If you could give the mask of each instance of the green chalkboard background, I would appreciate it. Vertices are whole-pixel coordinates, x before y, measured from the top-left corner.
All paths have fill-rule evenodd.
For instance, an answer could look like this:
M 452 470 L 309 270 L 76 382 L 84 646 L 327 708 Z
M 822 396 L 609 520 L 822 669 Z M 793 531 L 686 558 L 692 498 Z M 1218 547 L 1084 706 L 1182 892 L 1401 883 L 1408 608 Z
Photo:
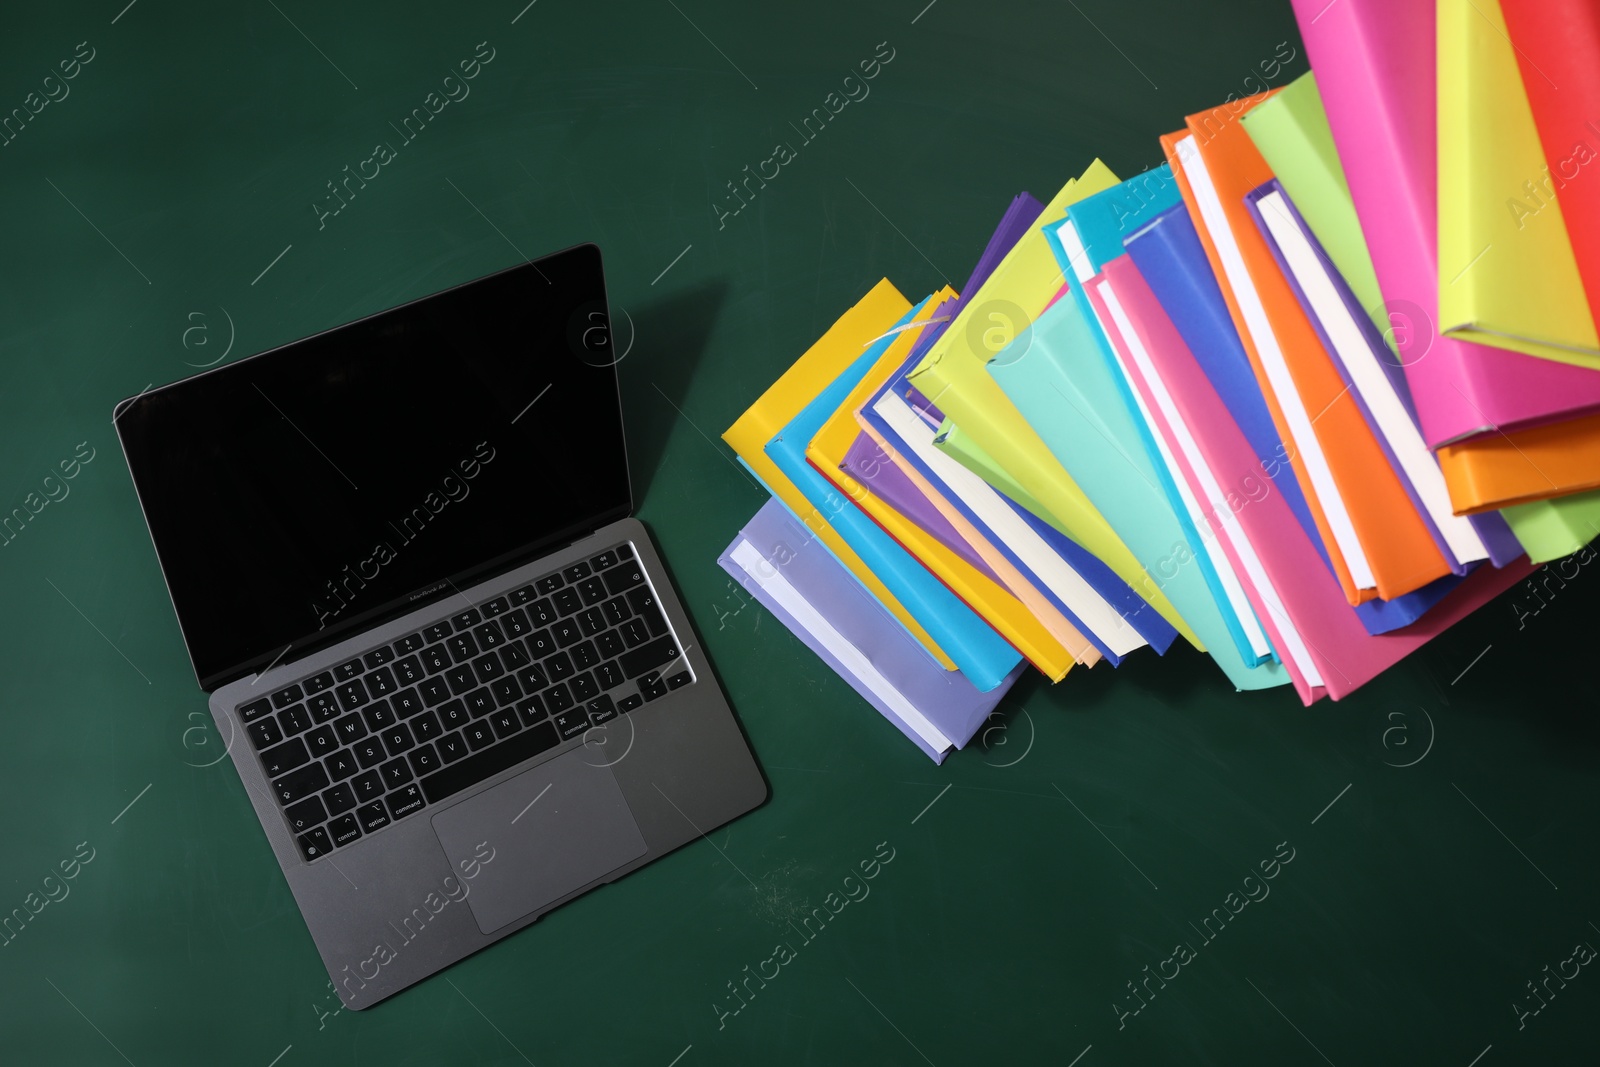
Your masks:
M 966 0 L 764 5 L 715 0 L 450 4 L 66 0 L 7 9 L 0 39 L 0 116 L 22 107 L 0 155 L 0 512 L 21 505 L 82 442 L 94 457 L 0 554 L 0 914 L 9 914 L 77 852 L 93 858 L 0 951 L 0 1061 L 9 1064 L 840 1064 L 1433 1064 L 1592 1063 L 1600 973 L 1549 981 L 1542 1010 L 1527 990 L 1600 935 L 1593 626 L 1600 575 L 1582 567 L 1522 615 L 1503 599 L 1344 703 L 1303 710 L 1288 691 L 1236 695 L 1202 657 L 1183 651 L 1019 685 L 982 739 L 937 768 L 757 607 L 740 608 L 714 558 L 762 501 L 717 436 L 846 307 L 886 274 L 911 297 L 965 277 L 1005 204 L 1020 189 L 1046 197 L 1097 155 L 1125 174 L 1160 161 L 1156 138 L 1191 112 L 1258 87 L 1263 65 L 1292 50 L 1274 85 L 1307 69 L 1287 1 L 981 4 Z M 109 420 L 117 398 L 577 242 L 598 241 L 635 340 L 622 369 L 638 498 L 773 788 L 759 811 L 366 1013 L 342 1012 L 204 708 Z M 475 80 L 340 213 L 319 221 L 316 203 L 483 41 L 494 56 Z M 879 49 L 893 57 L 854 101 L 740 213 L 720 220 L 713 204 Z M 894 857 L 872 884 L 735 1016 L 728 991 L 883 842 Z M 1294 857 L 1213 942 L 1196 928 L 1277 851 Z M 1183 942 L 1195 953 L 1172 980 L 1131 991 Z M 43 80 L 76 53 L 93 57 L 65 84 Z M 28 95 L 62 96 L 32 115 Z

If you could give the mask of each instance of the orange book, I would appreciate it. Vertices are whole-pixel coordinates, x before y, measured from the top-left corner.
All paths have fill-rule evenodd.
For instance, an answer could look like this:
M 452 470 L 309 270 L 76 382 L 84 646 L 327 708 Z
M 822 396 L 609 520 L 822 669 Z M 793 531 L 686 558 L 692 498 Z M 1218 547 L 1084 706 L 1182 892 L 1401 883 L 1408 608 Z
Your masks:
M 1559 423 L 1522 430 L 1510 434 L 1488 433 L 1454 445 L 1443 446 L 1436 452 L 1456 514 L 1473 514 L 1523 503 L 1554 498 L 1600 488 L 1600 415 L 1591 415 Z
M 1230 310 L 1283 440 L 1301 460 L 1295 468 L 1327 546 L 1337 549 L 1349 576 L 1346 598 L 1353 605 L 1372 596 L 1393 600 L 1452 572 L 1383 451 L 1277 263 L 1246 202 L 1246 195 L 1275 177 L 1238 118 L 1270 93 L 1187 117 L 1188 134 L 1173 141 L 1174 170 L 1184 168 L 1189 188 L 1186 201 L 1206 224 L 1208 255 L 1227 296 Z

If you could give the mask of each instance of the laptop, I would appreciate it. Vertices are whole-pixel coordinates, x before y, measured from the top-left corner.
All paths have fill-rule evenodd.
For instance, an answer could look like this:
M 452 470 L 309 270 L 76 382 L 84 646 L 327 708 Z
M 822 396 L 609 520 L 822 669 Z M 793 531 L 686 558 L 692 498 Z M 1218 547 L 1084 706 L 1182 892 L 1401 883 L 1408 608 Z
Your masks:
M 337 991 L 348 1008 L 364 1009 L 763 803 L 768 789 L 643 524 L 631 517 L 632 501 L 601 254 L 584 244 L 123 400 L 113 417 L 196 675 L 238 774 Z

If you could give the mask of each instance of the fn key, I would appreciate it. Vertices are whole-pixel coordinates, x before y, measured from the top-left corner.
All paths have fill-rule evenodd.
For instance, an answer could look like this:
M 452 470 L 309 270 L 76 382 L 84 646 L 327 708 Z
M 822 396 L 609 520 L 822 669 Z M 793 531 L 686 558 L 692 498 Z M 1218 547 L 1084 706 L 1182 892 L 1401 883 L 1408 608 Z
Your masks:
M 325 827 L 317 827 L 309 832 L 301 835 L 297 839 L 297 843 L 305 859 L 311 861 L 319 858 L 333 849 Z

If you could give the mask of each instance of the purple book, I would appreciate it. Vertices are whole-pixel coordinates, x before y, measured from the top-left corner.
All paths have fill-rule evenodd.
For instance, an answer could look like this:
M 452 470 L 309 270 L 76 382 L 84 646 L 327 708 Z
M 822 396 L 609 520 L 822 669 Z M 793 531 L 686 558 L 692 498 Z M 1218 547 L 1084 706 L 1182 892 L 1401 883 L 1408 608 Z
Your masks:
M 1022 663 L 994 689 L 982 693 L 959 672 L 945 670 L 779 501 L 770 499 L 719 557 L 719 564 L 878 711 L 935 762 L 968 744 L 1027 665 Z

